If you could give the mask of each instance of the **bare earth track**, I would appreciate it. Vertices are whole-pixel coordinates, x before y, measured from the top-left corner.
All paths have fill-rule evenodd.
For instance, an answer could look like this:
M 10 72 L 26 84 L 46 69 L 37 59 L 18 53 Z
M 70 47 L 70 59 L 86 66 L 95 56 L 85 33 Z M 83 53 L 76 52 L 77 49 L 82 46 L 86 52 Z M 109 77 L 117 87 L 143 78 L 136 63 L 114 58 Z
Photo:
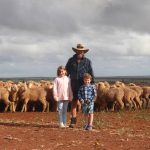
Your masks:
M 78 117 L 78 123 L 76 128 L 72 129 L 68 128 L 62 129 L 58 128 L 57 116 L 57 112 L 41 113 L 43 112 L 32 112 L 22 113 L 18 112 L 14 113 L 0 113 L 0 150 L 56 150 L 54 149 L 61 150 L 94 150 L 150 150 L 150 109 L 146 109 L 148 110 L 143 110 L 128 112 L 127 111 L 114 113 L 112 112 L 101 112 L 95 113 L 94 123 L 94 127 L 93 131 L 86 131 L 82 129 L 83 123 L 82 116 L 79 112 Z M 68 121 L 69 119 L 69 113 L 68 114 Z

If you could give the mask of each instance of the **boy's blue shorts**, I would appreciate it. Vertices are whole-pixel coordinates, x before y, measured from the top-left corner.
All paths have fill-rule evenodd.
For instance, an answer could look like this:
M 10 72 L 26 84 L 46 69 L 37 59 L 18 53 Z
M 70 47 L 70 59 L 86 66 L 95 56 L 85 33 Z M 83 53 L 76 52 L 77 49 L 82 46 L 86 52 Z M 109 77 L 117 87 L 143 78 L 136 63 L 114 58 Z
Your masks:
M 89 104 L 83 104 L 82 107 L 82 113 L 85 114 L 90 114 L 94 112 L 94 103 L 93 102 Z

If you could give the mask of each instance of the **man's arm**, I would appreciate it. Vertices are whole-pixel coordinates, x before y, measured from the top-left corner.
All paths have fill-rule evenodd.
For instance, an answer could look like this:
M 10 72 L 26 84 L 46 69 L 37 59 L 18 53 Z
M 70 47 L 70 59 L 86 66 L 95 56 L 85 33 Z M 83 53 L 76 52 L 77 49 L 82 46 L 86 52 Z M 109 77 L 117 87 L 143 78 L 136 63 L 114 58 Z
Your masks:
M 95 83 L 94 79 L 95 79 L 93 70 L 92 66 L 92 62 L 90 60 L 89 67 L 89 73 L 92 77 L 92 79 L 91 83 L 94 84 Z
M 84 102 L 84 101 L 82 97 L 82 87 L 80 87 L 78 93 L 78 98 L 82 105 Z
M 67 72 L 67 76 L 71 75 L 70 74 L 70 60 L 69 58 L 68 62 L 67 62 L 65 67 Z

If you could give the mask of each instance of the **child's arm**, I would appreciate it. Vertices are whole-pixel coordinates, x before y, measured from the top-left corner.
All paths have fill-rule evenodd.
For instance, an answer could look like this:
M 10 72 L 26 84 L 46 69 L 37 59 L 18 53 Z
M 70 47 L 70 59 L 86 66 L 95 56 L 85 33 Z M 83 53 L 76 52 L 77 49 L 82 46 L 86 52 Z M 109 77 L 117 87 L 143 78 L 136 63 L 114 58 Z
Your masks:
M 95 102 L 97 97 L 96 95 L 93 100 Z
M 53 88 L 53 92 L 54 100 L 57 101 L 58 101 L 58 97 L 57 94 L 58 96 L 57 91 L 57 80 L 55 78 Z

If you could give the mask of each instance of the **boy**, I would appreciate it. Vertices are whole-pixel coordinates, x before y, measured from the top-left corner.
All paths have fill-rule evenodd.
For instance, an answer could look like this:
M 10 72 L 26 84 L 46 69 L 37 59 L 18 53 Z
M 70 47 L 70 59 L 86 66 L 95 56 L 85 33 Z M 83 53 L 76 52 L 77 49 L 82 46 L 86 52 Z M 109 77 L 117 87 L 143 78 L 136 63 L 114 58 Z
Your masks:
M 91 85 L 92 76 L 90 74 L 86 73 L 85 73 L 83 77 L 84 85 L 82 85 L 79 89 L 78 93 L 78 97 L 82 105 L 82 111 L 84 115 L 85 126 L 84 125 L 85 130 L 92 130 L 93 120 L 93 118 L 94 114 L 93 116 L 94 106 L 94 101 L 96 100 L 96 96 L 97 96 L 96 90 L 94 85 Z

